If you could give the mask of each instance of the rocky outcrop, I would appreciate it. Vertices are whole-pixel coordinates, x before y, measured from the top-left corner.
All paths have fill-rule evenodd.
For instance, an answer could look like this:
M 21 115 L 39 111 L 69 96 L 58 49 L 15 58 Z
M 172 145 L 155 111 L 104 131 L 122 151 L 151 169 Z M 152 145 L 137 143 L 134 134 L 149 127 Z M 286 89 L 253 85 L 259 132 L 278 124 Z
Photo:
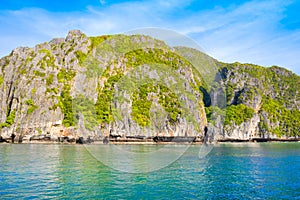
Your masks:
M 84 137 L 93 137 L 102 138 L 109 135 L 120 135 L 125 136 L 140 135 L 153 136 L 157 135 L 170 136 L 188 136 L 199 135 L 207 122 L 201 93 L 198 89 L 202 84 L 202 77 L 198 74 L 194 74 L 191 64 L 173 52 L 164 42 L 145 36 L 125 36 L 121 35 L 113 36 L 88 37 L 79 31 L 70 31 L 65 39 L 54 39 L 48 43 L 39 44 L 33 48 L 17 48 L 8 56 L 1 59 L 0 64 L 2 69 L 0 75 L 2 79 L 0 96 L 1 108 L 1 134 L 4 138 L 8 138 L 14 133 L 21 138 L 40 139 L 46 137 L 50 140 L 57 140 L 61 137 L 75 138 Z
M 58 136 L 62 128 L 58 128 L 57 122 L 62 120 L 64 115 L 61 109 L 55 109 L 59 101 L 57 97 L 62 92 L 63 86 L 57 76 L 60 72 L 70 70 L 79 71 L 80 69 L 75 53 L 78 50 L 86 52 L 90 42 L 88 38 L 78 31 L 71 31 L 68 35 L 66 39 L 54 39 L 48 43 L 38 45 L 33 48 L 17 48 L 8 56 L 1 59 L 1 76 L 3 79 L 0 96 L 1 108 L 0 116 L 1 120 L 1 133 L 3 137 L 9 137 L 14 131 L 18 135 L 24 136 L 29 134 L 34 135 L 50 133 Z
M 209 126 L 207 136 L 209 141 L 225 139 L 234 139 L 247 140 L 253 138 L 299 137 L 300 117 L 299 77 L 291 72 L 278 67 L 266 68 L 254 65 L 235 63 L 231 64 L 221 63 L 205 54 L 194 49 L 183 47 L 170 48 L 164 42 L 147 36 L 137 35 L 129 36 L 121 35 L 88 37 L 77 29 L 69 32 L 66 38 L 58 38 L 31 48 L 18 47 L 9 55 L 0 59 L 0 131 L 3 141 L 8 141 L 12 134 L 16 135 L 15 141 L 29 142 L 42 140 L 57 141 L 82 141 L 88 138 L 102 140 L 106 137 L 112 136 L 158 138 L 171 137 L 204 138 L 204 127 Z
M 238 63 L 228 64 L 220 63 L 220 68 L 219 70 L 221 78 L 217 82 L 223 85 L 226 89 L 227 102 L 225 111 L 223 117 L 224 121 L 218 125 L 222 133 L 218 137 L 220 140 L 231 139 L 250 140 L 254 138 L 262 138 L 271 139 L 281 138 L 286 139 L 291 138 L 299 138 L 300 129 L 299 100 L 300 99 L 298 86 L 300 82 L 299 76 L 282 68 L 274 66 L 270 68 L 265 68 L 250 64 L 242 64 Z

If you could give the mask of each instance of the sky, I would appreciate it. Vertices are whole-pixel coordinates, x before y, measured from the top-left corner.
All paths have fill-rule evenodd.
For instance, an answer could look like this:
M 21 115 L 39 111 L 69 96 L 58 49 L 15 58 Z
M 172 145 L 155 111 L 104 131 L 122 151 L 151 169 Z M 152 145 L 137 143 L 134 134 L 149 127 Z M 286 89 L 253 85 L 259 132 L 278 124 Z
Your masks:
M 150 27 L 166 29 L 174 31 L 189 37 L 197 43 L 205 53 L 223 62 L 234 62 L 251 63 L 266 66 L 277 65 L 288 69 L 300 75 L 300 0 L 253 0 L 249 1 L 243 0 L 238 1 L 230 0 L 172 0 L 168 1 L 150 0 L 141 1 L 107 0 L 54 0 L 50 1 L 32 0 L 1 0 L 0 9 L 0 57 L 7 55 L 15 48 L 21 46 L 31 47 L 58 37 L 66 37 L 69 30 L 78 29 L 90 36 L 123 33 L 135 29 Z

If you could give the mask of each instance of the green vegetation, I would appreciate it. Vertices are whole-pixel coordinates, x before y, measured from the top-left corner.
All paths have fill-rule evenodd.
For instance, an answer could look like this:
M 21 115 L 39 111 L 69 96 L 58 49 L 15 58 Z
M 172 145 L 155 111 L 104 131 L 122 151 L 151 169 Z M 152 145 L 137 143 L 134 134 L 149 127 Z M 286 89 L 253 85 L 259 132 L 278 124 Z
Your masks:
M 34 96 L 36 92 L 37 89 L 34 87 L 31 92 L 31 95 Z
M 152 104 L 153 103 L 144 99 L 139 99 L 141 100 L 137 100 L 133 101 L 132 106 L 132 111 L 131 115 L 136 122 L 141 126 L 143 127 L 151 125 L 150 124 L 150 114 L 149 112 Z M 138 98 L 137 96 L 136 98 Z
M 59 104 L 55 104 L 52 106 L 47 108 L 50 110 L 56 110 L 59 106 Z
M 2 85 L 4 81 L 4 77 L 0 75 L 0 87 Z
M 30 61 L 31 63 L 34 57 L 34 52 L 32 51 L 27 57 L 25 62 L 25 66 L 26 64 L 27 66 Z
M 37 130 L 39 134 L 42 134 L 42 130 L 40 128 L 36 128 L 36 132 Z
M 87 54 L 86 54 L 81 51 L 76 51 L 75 53 L 77 58 L 78 58 L 80 66 L 81 65 L 82 65 L 87 57 Z
M 128 52 L 139 49 L 155 48 L 167 50 L 171 50 L 169 48 L 164 42 L 150 38 L 149 36 L 137 35 L 130 35 L 132 36 L 124 35 L 107 35 L 105 36 L 95 37 L 91 37 L 91 42 L 90 49 L 96 49 L 98 53 L 102 54 L 102 53 L 106 54 L 106 55 L 111 53 L 117 57 L 118 57 Z
M 31 114 L 32 112 L 38 108 L 38 106 L 34 104 L 34 103 L 32 99 L 29 99 L 25 101 L 25 104 L 29 106 L 27 110 L 27 114 Z
M 64 118 L 62 122 L 64 126 L 68 127 L 70 126 L 74 126 L 75 124 L 73 114 L 72 98 L 70 94 L 71 89 L 70 85 L 66 84 L 65 84 L 62 89 L 62 90 L 61 94 L 59 98 L 59 107 L 61 108 L 63 115 L 64 113 Z
M 64 115 L 64 118 L 62 122 L 64 126 L 68 127 L 70 126 L 74 126 L 75 124 L 73 112 L 72 102 L 73 100 L 70 94 L 71 88 L 71 80 L 75 77 L 76 73 L 75 71 L 71 70 L 61 69 L 59 73 L 57 75 L 58 82 L 63 83 L 63 87 L 60 95 L 58 99 L 59 99 L 59 106 L 61 109 Z M 55 94 L 55 89 L 53 89 L 52 90 Z
M 242 64 L 237 62 L 229 64 L 219 62 L 221 76 L 231 79 L 232 78 L 237 78 L 245 83 L 244 87 L 248 93 L 249 94 L 243 94 L 245 97 L 242 102 L 251 102 L 253 99 L 253 97 L 259 95 L 263 97 L 270 98 L 270 94 L 274 94 L 279 102 L 285 102 L 286 106 L 295 106 L 294 98 L 285 98 L 288 97 L 295 97 L 298 102 L 300 99 L 299 95 L 295 96 L 295 95 L 299 89 L 300 81 L 299 77 L 295 74 L 285 69 L 274 66 L 270 68 L 265 68 L 257 65 L 249 64 Z M 237 83 L 234 83 L 229 80 L 226 86 L 227 100 L 230 101 L 234 96 L 234 91 L 240 90 Z M 255 86 L 248 83 L 256 83 Z M 229 106 L 232 102 L 228 102 Z
M 88 57 L 85 61 L 84 63 L 86 68 L 86 74 L 88 78 L 94 77 L 96 76 L 100 76 L 102 74 L 103 70 L 104 69 L 100 68 L 100 62 L 96 59 L 93 57 Z
M 86 54 L 81 51 L 75 51 L 76 56 L 79 61 L 79 64 L 82 65 L 83 65 L 89 54 L 93 49 L 97 48 L 99 44 L 100 44 L 104 41 L 108 39 L 111 36 L 107 36 L 103 35 L 105 36 L 91 37 L 89 37 L 90 41 L 91 44 L 90 44 L 88 53 Z
M 40 51 L 39 49 L 39 53 L 44 54 L 46 55 L 38 62 L 38 67 L 39 65 L 42 70 L 46 70 L 46 67 L 50 67 L 51 66 L 53 70 L 53 68 L 57 68 L 57 66 L 55 66 L 55 59 L 53 55 L 52 55 L 50 50 L 45 49 L 41 49 Z
M 71 53 L 73 50 L 74 52 L 74 47 L 76 44 L 75 45 L 74 40 L 70 41 L 70 43 L 73 43 L 68 49 L 65 54 L 67 55 Z
M 34 105 L 34 103 L 32 99 L 29 99 L 25 101 L 25 104 L 28 105 Z
M 27 72 L 26 68 L 22 68 L 24 69 L 19 69 L 19 72 L 21 75 L 25 75 Z
M 69 82 L 75 77 L 76 73 L 74 70 L 71 70 L 61 69 L 59 73 L 57 75 L 57 79 L 59 83 L 65 83 Z
M 205 111 L 208 122 L 212 123 L 214 126 L 218 117 L 221 117 L 221 119 L 225 119 L 224 118 L 226 115 L 226 110 L 220 108 L 216 106 L 211 106 L 209 107 L 205 107 Z
M 89 48 L 89 51 L 86 58 L 84 58 L 84 55 L 79 55 L 82 53 L 79 53 L 78 58 L 85 61 L 81 65 L 87 68 L 86 72 L 88 77 L 92 77 L 96 75 L 101 75 L 105 69 L 101 69 L 99 66 L 100 61 L 94 57 L 102 57 L 121 58 L 125 54 L 134 50 L 141 49 L 153 48 L 153 46 L 158 47 L 156 48 L 167 50 L 165 51 L 170 51 L 168 46 L 164 42 L 150 38 L 149 36 L 135 35 L 131 36 L 123 35 L 106 35 L 104 36 L 94 37 L 90 37 L 91 44 Z M 95 51 L 95 55 L 90 53 L 92 50 Z
M 50 93 L 53 92 L 54 94 L 58 94 L 58 92 L 59 92 L 57 88 L 46 88 L 46 93 Z
M 186 71 L 191 71 L 194 75 L 194 81 L 196 82 L 191 82 L 190 84 L 194 90 L 198 91 L 200 86 L 203 84 L 205 85 L 201 77 L 193 67 L 190 63 L 180 56 L 169 51 L 165 51 L 160 49 L 138 49 L 125 54 L 125 59 L 127 59 L 126 66 L 126 70 L 131 70 L 129 69 L 135 68 L 144 64 L 161 64 L 169 67 L 175 70 L 182 68 L 187 70 L 180 70 L 184 77 Z M 139 125 L 144 126 L 148 126 L 150 122 L 150 116 L 149 111 L 151 104 L 145 99 L 145 95 L 151 91 L 159 91 L 163 92 L 160 96 L 159 102 L 169 114 L 169 122 L 174 123 L 177 119 L 177 115 L 181 114 L 181 111 L 178 110 L 176 96 L 175 94 L 170 92 L 165 86 L 159 85 L 161 86 L 156 86 L 150 90 L 148 85 L 146 88 L 138 88 L 142 94 L 136 93 L 132 96 L 137 98 L 133 102 L 133 108 L 132 117 Z M 99 90 L 98 99 L 95 108 L 99 123 L 108 123 L 114 120 L 113 118 L 111 105 L 114 86 L 119 80 L 125 72 L 123 72 L 124 68 L 109 68 L 103 72 L 103 77 L 109 77 L 105 83 L 104 88 Z
M 89 38 L 91 42 L 90 49 L 91 50 L 96 48 L 100 45 L 99 44 L 106 40 L 110 38 L 112 36 L 106 35 L 102 35 L 104 36 L 90 37 Z
M 289 71 L 276 66 L 265 68 L 257 65 L 234 62 L 229 64 L 220 62 L 194 49 L 182 47 L 169 48 L 164 42 L 140 35 L 129 36 L 123 35 L 108 36 L 92 37 L 83 41 L 82 45 L 91 44 L 86 51 L 75 50 L 77 45 L 74 40 L 60 44 L 51 44 L 54 51 L 48 50 L 49 45 L 38 45 L 33 49 L 27 49 L 25 58 L 12 54 L 1 60 L 2 70 L 0 77 L 0 86 L 3 86 L 5 66 L 17 67 L 13 71 L 16 75 L 12 83 L 13 87 L 4 89 L 10 92 L 9 99 L 13 91 L 18 92 L 14 97 L 27 105 L 27 114 L 31 114 L 39 107 L 33 101 L 39 84 L 44 80 L 46 84 L 46 98 L 55 103 L 48 110 L 60 108 L 64 116 L 63 125 L 67 127 L 76 125 L 80 116 L 84 116 L 84 123 L 87 129 L 91 130 L 99 124 L 103 126 L 120 119 L 113 103 L 117 100 L 121 103 L 125 101 L 132 102 L 132 108 L 131 117 L 142 127 L 152 127 L 151 119 L 163 119 L 167 118 L 169 123 L 175 125 L 179 116 L 188 119 L 187 110 L 184 104 L 186 98 L 199 104 L 195 108 L 203 116 L 203 100 L 205 104 L 205 111 L 209 122 L 215 124 L 219 115 L 227 126 L 237 126 L 253 117 L 256 112 L 260 117 L 259 129 L 261 133 L 291 136 L 300 136 L 300 113 L 299 108 L 300 96 L 299 89 L 300 81 L 299 76 Z M 98 97 L 96 103 L 88 96 L 78 95 L 72 98 L 71 91 L 76 71 L 70 66 L 77 58 L 81 66 L 80 73 L 84 71 L 89 81 L 99 81 L 96 90 Z M 14 98 L 7 107 L 6 121 L 0 124 L 0 127 L 8 127 L 15 121 L 16 110 L 11 111 L 12 104 L 16 104 Z M 12 88 L 20 85 L 20 80 L 24 80 L 23 84 L 30 84 L 31 91 L 20 92 Z M 77 56 L 67 61 L 63 58 L 56 58 L 61 52 L 60 48 Z M 128 95 L 114 97 L 115 87 L 117 92 L 126 90 Z M 140 79 L 131 80 L 131 73 L 141 74 Z M 62 65 L 67 65 L 68 69 L 64 67 L 58 68 L 55 64 L 56 60 Z M 55 88 L 53 83 L 57 79 L 59 84 Z M 152 109 L 163 113 L 151 112 Z M 88 88 L 88 93 L 95 88 Z M 26 96 L 32 99 L 24 100 Z M 37 56 L 36 49 L 40 49 Z M 130 79 L 126 81 L 122 77 Z M 156 108 L 156 102 L 160 105 Z
M 233 123 L 233 122 L 237 125 L 239 125 L 244 122 L 253 117 L 254 111 L 253 109 L 245 105 L 241 104 L 237 105 L 232 105 L 226 108 L 226 114 L 225 121 L 225 125 L 229 125 Z
M 79 123 L 78 122 L 79 115 L 80 113 L 84 116 L 84 120 L 85 128 L 89 130 L 93 130 L 94 127 L 98 125 L 98 123 L 94 105 L 93 101 L 82 95 L 80 95 L 73 99 L 73 108 L 75 124 Z
M 34 70 L 33 72 L 35 76 L 44 77 L 45 77 L 46 74 L 37 70 Z
M 112 76 L 107 80 L 103 89 L 99 91 L 97 101 L 95 105 L 96 114 L 98 119 L 98 122 L 102 124 L 103 123 L 108 123 L 114 120 L 113 119 L 113 118 L 111 106 L 113 92 L 114 86 L 117 82 L 122 76 L 122 75 L 123 74 L 119 73 L 113 76 Z
M 295 136 L 300 135 L 300 111 L 296 109 L 289 110 L 282 105 L 279 101 L 268 98 L 266 98 L 262 106 L 262 111 L 266 112 L 268 116 L 268 120 L 270 121 L 272 126 L 268 125 L 268 124 L 263 117 L 261 117 L 262 121 L 260 125 L 261 128 L 265 131 L 271 132 L 276 135 L 281 136 L 284 134 L 288 136 Z
M 227 98 L 227 105 L 245 103 L 252 104 L 257 96 L 263 99 L 259 113 L 261 120 L 259 124 L 260 131 L 266 133 L 272 133 L 278 136 L 284 136 L 282 135 L 293 136 L 300 135 L 300 125 L 299 110 L 296 106 L 296 102 L 300 101 L 299 89 L 300 81 L 299 76 L 285 69 L 274 66 L 270 68 L 266 68 L 251 64 L 242 64 L 237 62 L 231 64 L 219 63 L 221 76 L 225 80 L 227 80 L 226 90 Z M 234 112 L 239 110 L 232 109 L 232 114 L 230 106 L 229 110 L 231 114 L 227 117 L 225 123 L 230 123 L 230 118 L 235 118 Z M 235 79 L 235 83 L 229 80 Z M 243 120 L 237 120 L 239 123 Z M 240 85 L 242 81 L 244 85 Z
M 159 102 L 163 107 L 169 115 L 169 121 L 172 125 L 173 124 L 176 122 L 177 122 L 177 117 L 179 117 L 182 113 L 181 107 L 178 99 L 175 93 L 171 91 L 166 87 L 162 85 L 160 85 L 158 86 L 159 92 Z
M 175 94 L 166 87 L 162 85 L 145 84 L 141 86 L 132 96 L 133 101 L 132 104 L 132 112 L 131 114 L 133 118 L 139 125 L 144 127 L 150 125 L 150 110 L 152 103 L 153 99 L 158 98 L 159 103 L 165 110 L 168 114 L 169 123 L 173 124 L 177 122 L 177 117 L 181 115 L 182 113 L 181 107 L 177 98 Z
M 50 50 L 46 49 L 41 49 L 40 48 L 39 53 L 45 53 L 46 55 L 50 55 L 51 54 Z
M 198 50 L 186 47 L 180 47 L 175 47 L 176 52 L 177 52 L 183 57 L 189 61 L 199 72 L 203 77 L 203 78 L 206 83 L 208 91 L 210 88 L 214 83 L 215 79 L 215 77 L 219 69 L 218 64 L 217 66 L 217 61 L 211 57 L 205 54 Z
M 172 68 L 173 69 L 178 71 L 179 67 L 184 69 L 186 70 L 180 70 L 180 73 L 184 76 L 186 72 L 190 72 L 194 75 L 195 83 L 190 83 L 194 90 L 198 91 L 200 86 L 207 88 L 207 87 L 201 76 L 198 71 L 189 62 L 179 55 L 174 53 L 170 51 L 166 51 L 161 49 L 139 49 L 126 53 L 124 58 L 128 59 L 126 65 L 130 68 L 134 68 L 138 66 L 140 66 L 144 64 L 160 64 L 165 65 Z
M 46 85 L 49 86 L 53 83 L 54 75 L 55 74 L 50 74 L 46 79 Z
M 205 110 L 207 118 L 210 123 L 215 124 L 217 118 L 220 117 L 222 118 L 220 119 L 224 119 L 224 125 L 233 125 L 233 122 L 235 125 L 239 125 L 248 120 L 252 118 L 254 114 L 254 110 L 251 108 L 243 104 L 239 104 L 237 105 L 232 105 L 228 106 L 224 109 L 222 109 L 217 106 L 215 106 L 205 107 Z
M 7 117 L 5 122 L 0 124 L 0 128 L 6 127 L 10 128 L 9 127 L 14 123 L 16 114 L 16 110 L 12 110 L 14 111 L 11 111 Z

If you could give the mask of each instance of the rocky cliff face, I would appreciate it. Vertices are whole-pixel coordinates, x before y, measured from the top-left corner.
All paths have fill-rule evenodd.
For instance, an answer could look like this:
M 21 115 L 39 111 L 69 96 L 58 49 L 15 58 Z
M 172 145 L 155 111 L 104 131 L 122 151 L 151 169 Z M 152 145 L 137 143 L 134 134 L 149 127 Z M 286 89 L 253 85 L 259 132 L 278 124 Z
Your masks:
M 69 33 L 66 39 L 54 39 L 48 43 L 39 44 L 33 48 L 17 48 L 8 56 L 2 58 L 0 62 L 1 68 L 0 76 L 2 77 L 1 91 L 0 95 L 1 109 L 0 118 L 1 116 L 1 132 L 3 137 L 7 136 L 15 132 L 18 135 L 35 135 L 50 132 L 48 133 L 60 131 L 57 127 L 61 125 L 61 122 L 64 117 L 64 111 L 57 106 L 61 103 L 59 98 L 64 91 L 64 87 L 68 81 L 71 85 L 71 79 L 74 75 L 68 72 L 72 72 L 80 71 L 80 67 L 75 52 L 79 50 L 86 53 L 90 44 L 90 40 L 78 31 L 74 31 Z
M 209 132 L 217 139 L 227 138 L 246 139 L 257 137 L 294 137 L 299 136 L 300 128 L 300 118 L 299 77 L 291 72 L 278 67 L 266 68 L 253 65 L 236 63 L 232 64 L 221 63 L 196 50 L 183 47 L 170 48 L 163 42 L 147 36 L 138 35 L 130 36 L 120 35 L 93 37 L 88 37 L 79 31 L 70 31 L 66 38 L 54 39 L 47 43 L 40 44 L 32 48 L 16 48 L 10 55 L 0 59 L 0 107 L 0 133 L 3 138 L 8 138 L 12 133 L 24 138 L 47 136 L 55 140 L 57 137 L 64 136 L 75 138 L 80 136 L 100 138 L 108 135 L 133 136 L 203 136 L 204 127 L 210 124 Z
M 300 134 L 300 113 L 299 109 L 300 103 L 300 96 L 299 92 L 300 78 L 295 74 L 285 69 L 275 66 L 267 68 L 251 64 L 231 63 L 233 64 L 221 63 L 211 58 L 198 51 L 178 46 L 177 51 L 199 69 L 200 74 L 205 74 L 204 77 L 208 84 L 209 93 L 204 94 L 204 101 L 210 128 L 209 132 L 212 138 L 219 140 L 228 139 L 234 139 L 247 140 L 253 138 L 297 138 Z
M 54 39 L 48 43 L 40 44 L 33 48 L 17 48 L 8 56 L 1 59 L 1 114 L 1 135 L 5 138 L 14 133 L 18 136 L 47 135 L 53 138 L 64 136 L 75 137 L 84 136 L 103 137 L 109 134 L 122 136 L 139 135 L 152 136 L 156 135 L 177 136 L 191 136 L 198 135 L 207 123 L 202 96 L 198 88 L 205 83 L 192 65 L 169 48 L 164 42 L 140 35 L 132 36 L 118 35 L 114 36 L 88 37 L 79 31 L 71 31 L 65 39 Z
M 227 99 L 226 114 L 224 118 L 222 138 L 229 138 L 246 140 L 253 138 L 291 138 L 299 137 L 300 127 L 299 108 L 300 104 L 299 88 L 300 80 L 298 76 L 287 70 L 274 66 L 270 68 L 264 68 L 256 65 L 235 63 L 229 64 L 219 63 L 221 79 L 219 83 L 225 85 Z

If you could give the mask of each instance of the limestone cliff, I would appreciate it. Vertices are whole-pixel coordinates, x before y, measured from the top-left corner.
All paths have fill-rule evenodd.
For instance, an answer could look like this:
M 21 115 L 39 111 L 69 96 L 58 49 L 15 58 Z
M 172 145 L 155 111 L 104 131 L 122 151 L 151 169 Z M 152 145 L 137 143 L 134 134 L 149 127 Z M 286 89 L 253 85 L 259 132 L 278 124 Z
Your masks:
M 233 64 L 221 64 L 222 78 L 222 82 L 226 85 L 227 103 L 228 107 L 227 108 L 225 123 L 225 134 L 229 136 L 238 137 L 245 139 L 256 137 L 269 138 L 278 138 L 282 137 L 286 138 L 299 136 L 300 130 L 300 98 L 299 89 L 300 81 L 299 76 L 285 69 L 274 66 L 270 68 L 264 68 L 255 65 L 235 63 Z M 248 113 L 244 120 L 241 121 L 234 119 L 240 115 L 235 114 L 244 109 L 244 113 Z M 248 108 L 242 108 L 238 105 L 244 105 Z M 234 122 L 235 126 L 232 126 L 230 120 Z
M 221 140 L 228 139 L 233 139 L 248 140 L 252 138 L 299 138 L 300 134 L 300 95 L 299 91 L 300 77 L 288 70 L 275 66 L 267 68 L 251 64 L 233 63 L 229 64 L 220 62 L 198 51 L 180 46 L 177 50 L 182 56 L 190 60 L 192 64 L 196 66 L 203 75 L 209 86 L 207 87 L 209 91 L 204 92 L 204 102 L 206 106 L 206 112 L 209 122 L 210 129 L 209 131 L 212 138 Z
M 76 137 L 82 136 L 103 137 L 110 134 L 123 136 L 138 135 L 152 136 L 156 135 L 179 136 L 190 136 L 199 135 L 207 123 L 202 96 L 198 88 L 206 85 L 201 76 L 188 61 L 178 55 L 163 42 L 146 36 L 137 35 L 133 36 L 118 35 L 112 36 L 88 37 L 79 31 L 70 31 L 66 39 L 54 39 L 48 43 L 40 44 L 32 48 L 17 48 L 8 56 L 1 59 L 1 100 L 1 134 L 5 139 L 14 133 L 18 136 L 29 138 L 34 135 L 46 135 L 54 139 L 61 136 Z
M 69 32 L 66 38 L 55 39 L 31 48 L 17 48 L 9 55 L 0 59 L 0 124 L 2 138 L 9 138 L 14 132 L 19 138 L 48 137 L 54 140 L 61 136 L 67 136 L 72 139 L 81 136 L 99 138 L 110 135 L 121 136 L 197 136 L 202 137 L 204 128 L 209 123 L 209 132 L 216 139 L 228 138 L 245 139 L 256 137 L 298 137 L 300 130 L 300 119 L 299 76 L 279 67 L 265 68 L 254 65 L 237 63 L 229 64 L 222 63 L 196 50 L 183 47 L 171 48 L 162 41 L 141 35 L 111 35 L 95 37 L 88 37 L 80 31 L 75 30 Z

